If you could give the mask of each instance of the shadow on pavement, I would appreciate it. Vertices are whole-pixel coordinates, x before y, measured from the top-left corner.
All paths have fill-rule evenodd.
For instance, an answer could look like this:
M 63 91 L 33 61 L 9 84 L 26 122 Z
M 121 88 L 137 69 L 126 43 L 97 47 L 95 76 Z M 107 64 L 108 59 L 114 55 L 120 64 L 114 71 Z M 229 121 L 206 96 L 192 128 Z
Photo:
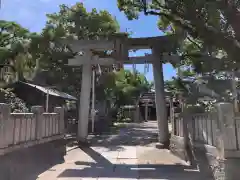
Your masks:
M 154 143 L 158 142 L 157 138 L 158 138 L 157 127 L 151 124 L 147 126 L 145 125 L 133 123 L 129 123 L 124 127 L 119 128 L 118 133 L 107 134 L 97 135 L 89 135 L 88 140 L 90 143 L 92 147 L 99 146 L 107 148 L 110 151 L 122 150 L 122 146 L 147 146 Z M 68 142 L 68 147 L 71 147 L 79 145 L 78 144 L 75 137 L 71 137 L 67 140 Z
M 44 172 L 53 166 L 57 164 L 60 164 L 64 162 L 65 149 L 64 142 L 60 141 L 54 141 L 52 142 L 46 143 L 27 148 L 23 148 L 19 150 L 14 151 L 3 156 L 1 156 L 0 161 L 0 180 L 36 180 L 38 177 L 38 175 Z
M 79 161 L 75 161 L 75 165 L 79 166 L 79 169 L 66 169 L 57 177 L 62 178 L 71 178 L 75 177 L 84 178 L 115 178 L 134 179 L 138 178 L 143 179 L 156 179 L 179 180 L 196 180 L 204 178 L 200 176 L 200 172 L 194 171 L 191 167 L 179 164 L 168 165 L 160 164 L 120 164 L 118 163 L 114 164 L 104 157 L 99 153 L 88 147 L 85 147 L 80 149 L 88 154 L 96 163 L 91 163 Z M 86 166 L 81 169 L 80 166 Z
M 157 138 L 158 136 L 157 132 L 156 127 L 150 127 L 152 126 L 146 127 L 142 126 L 138 124 L 129 124 L 129 126 L 128 127 L 122 128 L 119 130 L 118 134 L 107 135 L 95 136 L 90 136 L 89 138 L 89 142 L 90 140 L 92 146 L 102 146 L 108 148 L 110 143 L 111 146 L 124 146 L 122 145 L 129 146 L 137 146 L 137 145 L 141 146 L 145 146 L 157 142 Z
M 152 156 L 153 152 L 149 151 L 143 155 L 147 159 L 146 155 L 150 153 L 153 158 L 154 162 L 150 161 L 152 163 L 147 163 L 136 158 L 130 159 L 119 158 L 115 158 L 114 163 L 113 163 L 98 152 L 93 149 L 89 147 L 78 147 L 95 161 L 95 163 L 93 162 L 75 161 L 76 168 L 72 169 L 66 169 L 57 177 L 62 178 L 82 178 L 99 178 L 99 180 L 102 178 L 144 179 L 155 179 L 178 180 L 210 180 L 211 178 L 193 167 L 188 166 L 174 161 L 170 164 L 164 164 L 164 161 L 155 161 L 154 155 L 157 155 L 156 159 L 163 159 L 158 156 L 166 156 L 166 154 L 159 152 L 153 155 Z M 92 148 L 104 147 L 108 151 L 124 151 L 124 146 L 148 146 L 157 142 L 157 136 L 158 138 L 156 123 L 146 123 L 136 124 L 132 123 L 125 127 L 119 128 L 118 134 L 106 135 L 100 135 L 90 136 L 89 139 Z

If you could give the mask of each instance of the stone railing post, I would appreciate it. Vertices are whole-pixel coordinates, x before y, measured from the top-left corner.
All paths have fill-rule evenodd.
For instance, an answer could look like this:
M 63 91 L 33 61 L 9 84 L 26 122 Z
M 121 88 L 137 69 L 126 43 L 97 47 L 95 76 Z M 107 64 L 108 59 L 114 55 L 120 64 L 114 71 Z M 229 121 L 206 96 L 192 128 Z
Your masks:
M 235 124 L 234 109 L 233 104 L 229 103 L 219 103 L 216 105 L 217 113 L 217 127 L 218 125 L 217 132 L 217 147 L 219 151 L 219 154 L 221 158 L 225 158 L 225 151 L 231 150 L 229 151 L 237 150 L 236 134 L 235 129 Z
M 7 133 L 10 129 L 9 130 L 11 124 L 10 119 L 10 107 L 9 105 L 4 103 L 0 103 L 0 149 L 2 148 L 6 148 L 8 146 L 9 142 L 7 135 Z
M 134 112 L 134 121 L 135 123 L 139 123 L 140 122 L 140 118 L 139 113 L 140 115 L 139 105 L 136 105 L 136 108 Z
M 41 106 L 33 106 L 31 110 L 35 115 L 36 117 L 36 129 L 35 131 L 36 135 L 36 139 L 39 140 L 43 137 L 43 125 L 42 127 L 43 116 L 44 108 Z
M 54 112 L 59 114 L 59 134 L 64 134 L 65 132 L 64 117 L 64 108 L 60 107 L 55 107 L 54 110 Z
M 172 126 L 171 129 L 172 133 L 174 134 L 175 127 L 174 114 L 174 108 L 172 99 L 170 96 L 169 100 L 169 104 L 170 106 L 169 107 L 170 115 L 169 119 L 170 117 L 170 122 Z

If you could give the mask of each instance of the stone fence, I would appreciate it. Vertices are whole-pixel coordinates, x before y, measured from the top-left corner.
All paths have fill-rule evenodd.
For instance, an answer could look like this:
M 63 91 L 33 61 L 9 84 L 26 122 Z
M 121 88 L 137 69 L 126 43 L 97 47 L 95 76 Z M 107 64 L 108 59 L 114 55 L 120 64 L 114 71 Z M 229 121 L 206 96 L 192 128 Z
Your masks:
M 189 161 L 194 165 L 198 166 L 202 172 L 208 174 L 206 180 L 211 175 L 213 179 L 224 180 L 232 180 L 239 179 L 240 175 L 238 168 L 240 164 L 240 113 L 234 113 L 234 109 L 232 104 L 228 103 L 217 103 L 214 112 L 196 114 L 186 113 L 179 114 L 172 119 L 171 150 L 185 159 Z
M 64 109 L 60 107 L 56 107 L 53 113 L 44 113 L 43 107 L 39 106 L 34 106 L 31 113 L 10 113 L 10 106 L 6 104 L 0 103 L 0 156 L 10 152 L 14 151 L 18 149 L 29 147 L 40 144 L 45 143 L 63 138 L 64 134 Z

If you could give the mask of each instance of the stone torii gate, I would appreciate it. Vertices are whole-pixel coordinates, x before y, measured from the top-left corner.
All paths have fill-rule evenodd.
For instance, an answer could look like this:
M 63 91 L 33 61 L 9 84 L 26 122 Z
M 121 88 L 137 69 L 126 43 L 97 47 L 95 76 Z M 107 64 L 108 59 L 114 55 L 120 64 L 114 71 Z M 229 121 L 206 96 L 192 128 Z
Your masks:
M 179 58 L 174 55 L 170 55 L 170 53 L 175 51 L 178 43 L 178 39 L 176 35 L 170 35 L 168 36 L 163 36 L 143 38 L 128 38 L 125 36 L 117 36 L 111 40 L 63 40 L 63 43 L 70 45 L 71 49 L 75 52 L 83 52 L 73 59 L 70 59 L 68 63 L 69 66 L 82 66 L 82 78 L 80 99 L 80 103 L 78 125 L 78 136 L 77 134 L 78 141 L 85 142 L 88 134 L 88 121 L 90 106 L 89 108 L 90 103 L 91 81 L 92 72 L 91 68 L 93 64 L 105 65 L 120 64 L 142 64 L 146 63 L 149 64 L 153 64 L 153 71 L 155 86 L 156 112 L 159 131 L 159 143 L 164 146 L 167 144 L 169 134 L 165 99 L 163 69 L 162 64 L 166 61 L 172 61 L 176 62 Z M 137 57 L 129 57 L 129 50 L 139 50 L 142 49 L 151 49 L 153 54 Z M 93 53 L 97 51 L 113 51 L 110 55 L 106 57 L 102 57 Z

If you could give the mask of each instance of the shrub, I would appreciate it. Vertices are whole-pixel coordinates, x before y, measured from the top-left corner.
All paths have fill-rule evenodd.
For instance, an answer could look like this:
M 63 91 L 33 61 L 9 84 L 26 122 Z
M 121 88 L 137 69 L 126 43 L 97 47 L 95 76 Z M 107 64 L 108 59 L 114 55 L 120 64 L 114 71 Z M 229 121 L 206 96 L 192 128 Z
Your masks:
M 3 103 L 9 104 L 11 108 L 11 112 L 28 112 L 28 109 L 24 101 L 16 96 L 11 90 L 12 89 L 4 89 L 0 88 L 0 102 Z

